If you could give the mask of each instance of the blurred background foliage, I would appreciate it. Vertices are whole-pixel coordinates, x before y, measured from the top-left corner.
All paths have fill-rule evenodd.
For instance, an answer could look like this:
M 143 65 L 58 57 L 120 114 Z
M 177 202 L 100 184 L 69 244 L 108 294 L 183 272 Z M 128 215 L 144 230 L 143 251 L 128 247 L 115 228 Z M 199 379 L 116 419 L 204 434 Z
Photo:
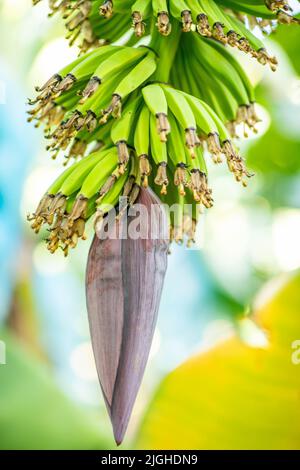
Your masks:
M 295 337 L 300 337 L 300 323 L 299 312 L 300 292 L 299 288 L 300 274 L 288 279 L 284 279 L 284 285 L 272 291 L 271 299 L 264 300 L 255 313 L 256 322 L 262 329 L 268 332 L 270 342 L 264 347 L 255 343 L 257 336 L 246 319 L 240 324 L 241 332 L 246 334 L 241 338 L 231 335 L 212 349 L 198 353 L 168 375 L 157 391 L 146 414 L 137 438 L 138 447 L 156 449 L 235 449 L 299 449 L 300 423 L 300 374 L 295 372 L 295 366 L 291 360 L 291 347 Z
M 198 231 L 196 248 L 191 250 L 176 246 L 172 248 L 156 334 L 142 388 L 138 397 L 127 438 L 121 448 L 300 448 L 299 414 L 300 366 L 292 363 L 292 342 L 300 338 L 299 297 L 300 277 L 293 272 L 300 268 L 300 184 L 300 89 L 299 26 L 280 27 L 267 43 L 280 59 L 279 71 L 275 74 L 241 57 L 256 87 L 262 120 L 258 134 L 240 142 L 249 166 L 257 173 L 246 190 L 238 186 L 224 168 L 208 166 L 215 197 L 215 206 L 203 218 Z M 47 20 L 46 1 L 31 9 L 31 0 L 0 0 L 0 256 L 1 260 L 0 285 L 0 350 L 6 345 L 6 365 L 0 365 L 0 449 L 113 449 L 114 445 L 104 404 L 100 392 L 91 351 L 84 296 L 84 273 L 89 241 L 83 242 L 66 260 L 62 254 L 50 255 L 44 248 L 42 240 L 32 235 L 26 222 L 26 213 L 32 210 L 50 181 L 60 170 L 61 162 L 50 161 L 41 134 L 26 123 L 26 97 L 33 95 L 34 85 L 42 82 L 78 53 L 69 48 L 63 37 L 63 29 L 55 18 Z M 257 323 L 252 314 L 256 310 L 254 300 L 263 287 L 263 307 L 258 308 Z

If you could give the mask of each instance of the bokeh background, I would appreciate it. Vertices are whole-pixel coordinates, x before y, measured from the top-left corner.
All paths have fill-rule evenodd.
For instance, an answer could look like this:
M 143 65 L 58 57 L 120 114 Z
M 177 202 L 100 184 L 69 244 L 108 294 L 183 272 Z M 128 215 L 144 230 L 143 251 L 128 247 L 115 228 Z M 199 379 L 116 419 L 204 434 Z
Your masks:
M 196 249 L 172 248 L 155 337 L 150 358 L 126 439 L 120 449 L 177 449 L 300 448 L 300 340 L 300 226 L 300 27 L 280 27 L 267 41 L 281 62 L 276 75 L 248 59 L 240 57 L 257 87 L 260 117 L 259 133 L 240 143 L 250 167 L 256 174 L 246 190 L 237 185 L 224 168 L 209 166 L 210 180 L 215 194 L 215 205 L 203 218 L 198 231 Z M 63 28 L 56 19 L 47 19 L 46 1 L 31 9 L 31 0 L 0 0 L 0 341 L 0 357 L 5 364 L 0 364 L 0 449 L 115 449 L 111 429 L 98 383 L 90 345 L 84 294 L 84 271 L 90 240 L 83 242 L 66 260 L 61 252 L 52 256 L 45 250 L 42 239 L 31 233 L 25 215 L 34 209 L 45 188 L 60 170 L 61 162 L 52 162 L 46 152 L 42 133 L 26 122 L 26 97 L 34 95 L 34 88 L 77 54 L 76 49 L 70 49 L 63 37 Z

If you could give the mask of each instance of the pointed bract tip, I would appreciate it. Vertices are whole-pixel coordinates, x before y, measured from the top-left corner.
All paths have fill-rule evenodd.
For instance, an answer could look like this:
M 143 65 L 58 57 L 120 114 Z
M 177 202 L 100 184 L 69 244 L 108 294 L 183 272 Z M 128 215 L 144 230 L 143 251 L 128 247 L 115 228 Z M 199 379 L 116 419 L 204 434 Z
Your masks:
M 118 439 L 120 440 L 116 439 L 116 436 L 115 439 L 116 444 L 118 447 L 122 444 L 123 440 L 122 438 L 122 440 Z
M 112 423 L 114 438 L 115 441 L 117 446 L 119 447 L 122 443 L 124 439 L 125 434 L 127 429 L 127 425 L 125 428 L 120 424 L 122 423 L 116 423 L 112 422 Z

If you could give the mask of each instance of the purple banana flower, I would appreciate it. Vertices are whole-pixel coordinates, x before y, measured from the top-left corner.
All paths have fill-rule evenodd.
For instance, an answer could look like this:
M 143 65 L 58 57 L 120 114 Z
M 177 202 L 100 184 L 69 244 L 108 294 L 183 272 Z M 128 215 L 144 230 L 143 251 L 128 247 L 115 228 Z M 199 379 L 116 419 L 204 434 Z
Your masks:
M 102 239 L 95 236 L 89 254 L 86 279 L 87 305 L 92 343 L 99 380 L 112 424 L 116 442 L 118 446 L 123 440 L 147 362 L 155 328 L 163 284 L 167 266 L 168 240 L 168 225 L 165 211 L 159 200 L 151 190 L 142 188 L 136 203 L 145 209 L 142 216 L 126 214 L 118 219 L 114 219 L 114 231 L 118 236 L 113 239 L 109 237 Z M 131 222 L 138 223 L 142 226 L 143 235 L 137 238 L 130 236 Z

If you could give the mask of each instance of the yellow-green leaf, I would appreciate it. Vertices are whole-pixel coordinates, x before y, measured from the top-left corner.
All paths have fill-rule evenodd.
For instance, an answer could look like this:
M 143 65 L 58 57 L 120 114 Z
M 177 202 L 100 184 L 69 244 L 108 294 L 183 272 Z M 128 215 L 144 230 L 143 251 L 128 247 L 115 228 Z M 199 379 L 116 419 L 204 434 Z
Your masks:
M 167 376 L 159 388 L 144 419 L 137 440 L 137 448 L 178 449 L 300 449 L 300 365 L 291 359 L 297 357 L 291 344 L 300 339 L 300 275 L 298 274 L 277 291 L 274 297 L 256 312 L 256 319 L 269 333 L 270 345 L 265 349 L 259 349 L 248 346 L 237 337 L 233 337 L 219 344 L 211 350 L 192 358 Z

